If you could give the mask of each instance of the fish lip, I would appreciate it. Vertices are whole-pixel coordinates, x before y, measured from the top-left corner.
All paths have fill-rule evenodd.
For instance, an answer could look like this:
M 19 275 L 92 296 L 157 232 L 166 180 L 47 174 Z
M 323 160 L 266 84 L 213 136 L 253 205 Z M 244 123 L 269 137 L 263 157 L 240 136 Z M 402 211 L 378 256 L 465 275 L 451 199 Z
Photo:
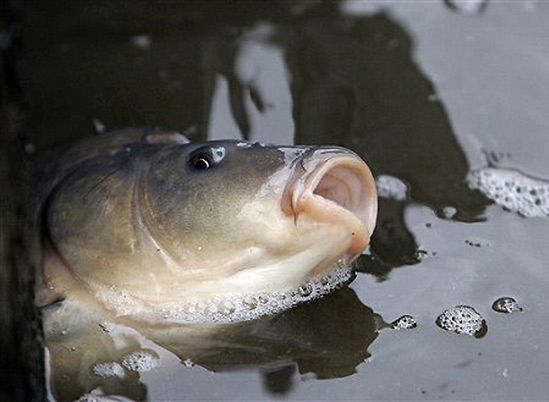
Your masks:
M 342 220 L 352 228 L 353 241 L 348 253 L 353 259 L 361 253 L 366 247 L 375 228 L 377 213 L 377 193 L 374 179 L 368 166 L 357 154 L 345 149 L 335 148 L 331 149 L 321 149 L 302 155 L 295 168 L 293 175 L 286 187 L 282 199 L 282 209 L 286 214 L 293 215 L 296 222 L 301 213 L 306 213 L 321 221 L 334 221 L 338 219 Z

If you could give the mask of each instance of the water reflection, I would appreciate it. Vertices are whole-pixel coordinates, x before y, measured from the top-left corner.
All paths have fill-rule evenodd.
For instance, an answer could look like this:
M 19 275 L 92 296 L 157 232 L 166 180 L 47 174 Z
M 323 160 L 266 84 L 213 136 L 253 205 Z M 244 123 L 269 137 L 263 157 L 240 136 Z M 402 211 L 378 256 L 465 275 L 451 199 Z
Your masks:
M 126 370 L 123 376 L 103 378 L 95 374 L 93 368 L 96 362 L 112 362 L 123 363 L 123 357 L 138 351 L 147 354 L 147 349 L 154 349 L 160 356 L 165 356 L 162 350 L 169 351 L 181 360 L 180 371 L 192 363 L 213 372 L 223 372 L 247 369 L 262 369 L 264 373 L 264 385 L 268 391 L 275 394 L 286 393 L 291 389 L 295 371 L 322 379 L 343 377 L 353 374 L 358 366 L 369 357 L 368 347 L 377 338 L 379 329 L 384 326 L 382 318 L 360 302 L 353 290 L 345 288 L 319 301 L 297 307 L 283 314 L 254 321 L 232 325 L 160 327 L 146 327 L 128 323 L 121 325 L 110 323 L 109 330 L 105 332 L 105 317 L 99 313 L 83 322 L 76 311 L 63 311 L 63 306 L 45 314 L 48 331 L 48 347 L 51 354 L 53 391 L 60 401 L 72 400 L 99 386 L 107 393 L 122 395 L 138 400 L 146 399 L 147 391 L 138 372 Z

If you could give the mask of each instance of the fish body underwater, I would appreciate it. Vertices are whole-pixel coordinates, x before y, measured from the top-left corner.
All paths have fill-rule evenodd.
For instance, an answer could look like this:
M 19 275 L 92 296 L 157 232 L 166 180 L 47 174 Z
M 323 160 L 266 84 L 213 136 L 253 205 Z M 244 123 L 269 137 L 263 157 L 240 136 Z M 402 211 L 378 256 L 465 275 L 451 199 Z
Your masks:
M 217 141 L 191 143 L 182 135 L 174 131 L 132 128 L 105 133 L 76 144 L 36 176 L 38 214 L 43 226 L 44 270 L 37 301 L 42 306 L 55 304 L 92 305 L 115 317 L 151 324 L 244 321 L 280 311 L 328 292 L 350 278 L 352 262 L 366 249 L 375 226 L 377 210 L 377 197 L 373 178 L 365 162 L 351 151 L 341 147 L 275 146 L 239 141 Z

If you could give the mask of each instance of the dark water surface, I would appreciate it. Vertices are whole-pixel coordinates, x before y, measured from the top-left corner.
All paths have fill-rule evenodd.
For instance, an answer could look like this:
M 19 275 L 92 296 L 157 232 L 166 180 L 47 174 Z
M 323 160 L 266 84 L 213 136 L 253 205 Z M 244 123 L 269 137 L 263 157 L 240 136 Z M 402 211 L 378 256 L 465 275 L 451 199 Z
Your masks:
M 478 12 L 459 12 L 440 1 L 380 2 L 343 1 L 339 2 L 304 1 L 242 2 L 233 7 L 217 2 L 132 2 L 123 6 L 107 1 L 78 1 L 61 6 L 52 2 L 33 2 L 28 9 L 23 75 L 31 114 L 29 131 L 38 160 L 102 127 L 159 126 L 185 131 L 192 139 L 244 138 L 271 143 L 332 144 L 348 146 L 366 159 L 376 176 L 389 176 L 389 182 L 407 188 L 380 199 L 379 221 L 369 254 L 359 260 L 357 277 L 351 286 L 313 304 L 301 306 L 276 317 L 227 328 L 213 335 L 190 331 L 138 333 L 128 328 L 88 329 L 88 337 L 70 338 L 51 347 L 53 393 L 61 400 L 71 400 L 101 385 L 104 391 L 140 400 L 191 399 L 391 399 L 549 399 L 549 218 L 524 218 L 495 204 L 465 184 L 468 172 L 488 165 L 516 169 L 536 177 L 549 177 L 549 1 L 492 1 Z M 444 331 L 434 323 L 438 316 L 455 305 L 469 305 L 484 318 L 488 331 L 480 338 Z M 102 379 L 90 369 L 96 361 L 123 361 L 126 354 L 143 349 L 152 369 L 139 373 L 126 370 L 124 378 Z M 513 297 L 524 310 L 505 315 L 491 308 L 499 297 Z M 405 314 L 412 315 L 419 325 L 411 330 L 390 329 L 386 324 Z

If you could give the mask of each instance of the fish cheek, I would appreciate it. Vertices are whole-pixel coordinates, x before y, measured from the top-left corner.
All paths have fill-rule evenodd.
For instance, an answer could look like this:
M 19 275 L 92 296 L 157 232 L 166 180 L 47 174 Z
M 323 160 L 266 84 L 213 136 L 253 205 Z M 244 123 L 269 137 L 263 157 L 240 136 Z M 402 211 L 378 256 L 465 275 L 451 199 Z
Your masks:
M 103 283 L 106 278 L 111 282 L 124 281 L 124 272 L 119 269 L 121 260 L 126 261 L 126 265 L 131 265 L 131 257 L 133 257 L 136 241 L 132 216 L 132 208 L 133 170 L 131 166 L 107 166 L 85 166 L 60 185 L 48 205 L 47 220 L 49 237 L 57 251 L 78 277 L 85 281 L 90 278 Z
M 234 158 L 221 166 L 207 171 L 196 172 L 179 169 L 171 169 L 169 173 L 151 175 L 145 184 L 146 192 L 145 213 L 147 224 L 156 239 L 181 264 L 198 264 L 202 265 L 231 258 L 230 254 L 250 246 L 253 242 L 253 223 L 248 219 L 241 219 L 239 215 L 251 201 L 256 200 L 256 195 L 265 181 L 264 169 L 249 171 L 251 163 L 244 158 Z

